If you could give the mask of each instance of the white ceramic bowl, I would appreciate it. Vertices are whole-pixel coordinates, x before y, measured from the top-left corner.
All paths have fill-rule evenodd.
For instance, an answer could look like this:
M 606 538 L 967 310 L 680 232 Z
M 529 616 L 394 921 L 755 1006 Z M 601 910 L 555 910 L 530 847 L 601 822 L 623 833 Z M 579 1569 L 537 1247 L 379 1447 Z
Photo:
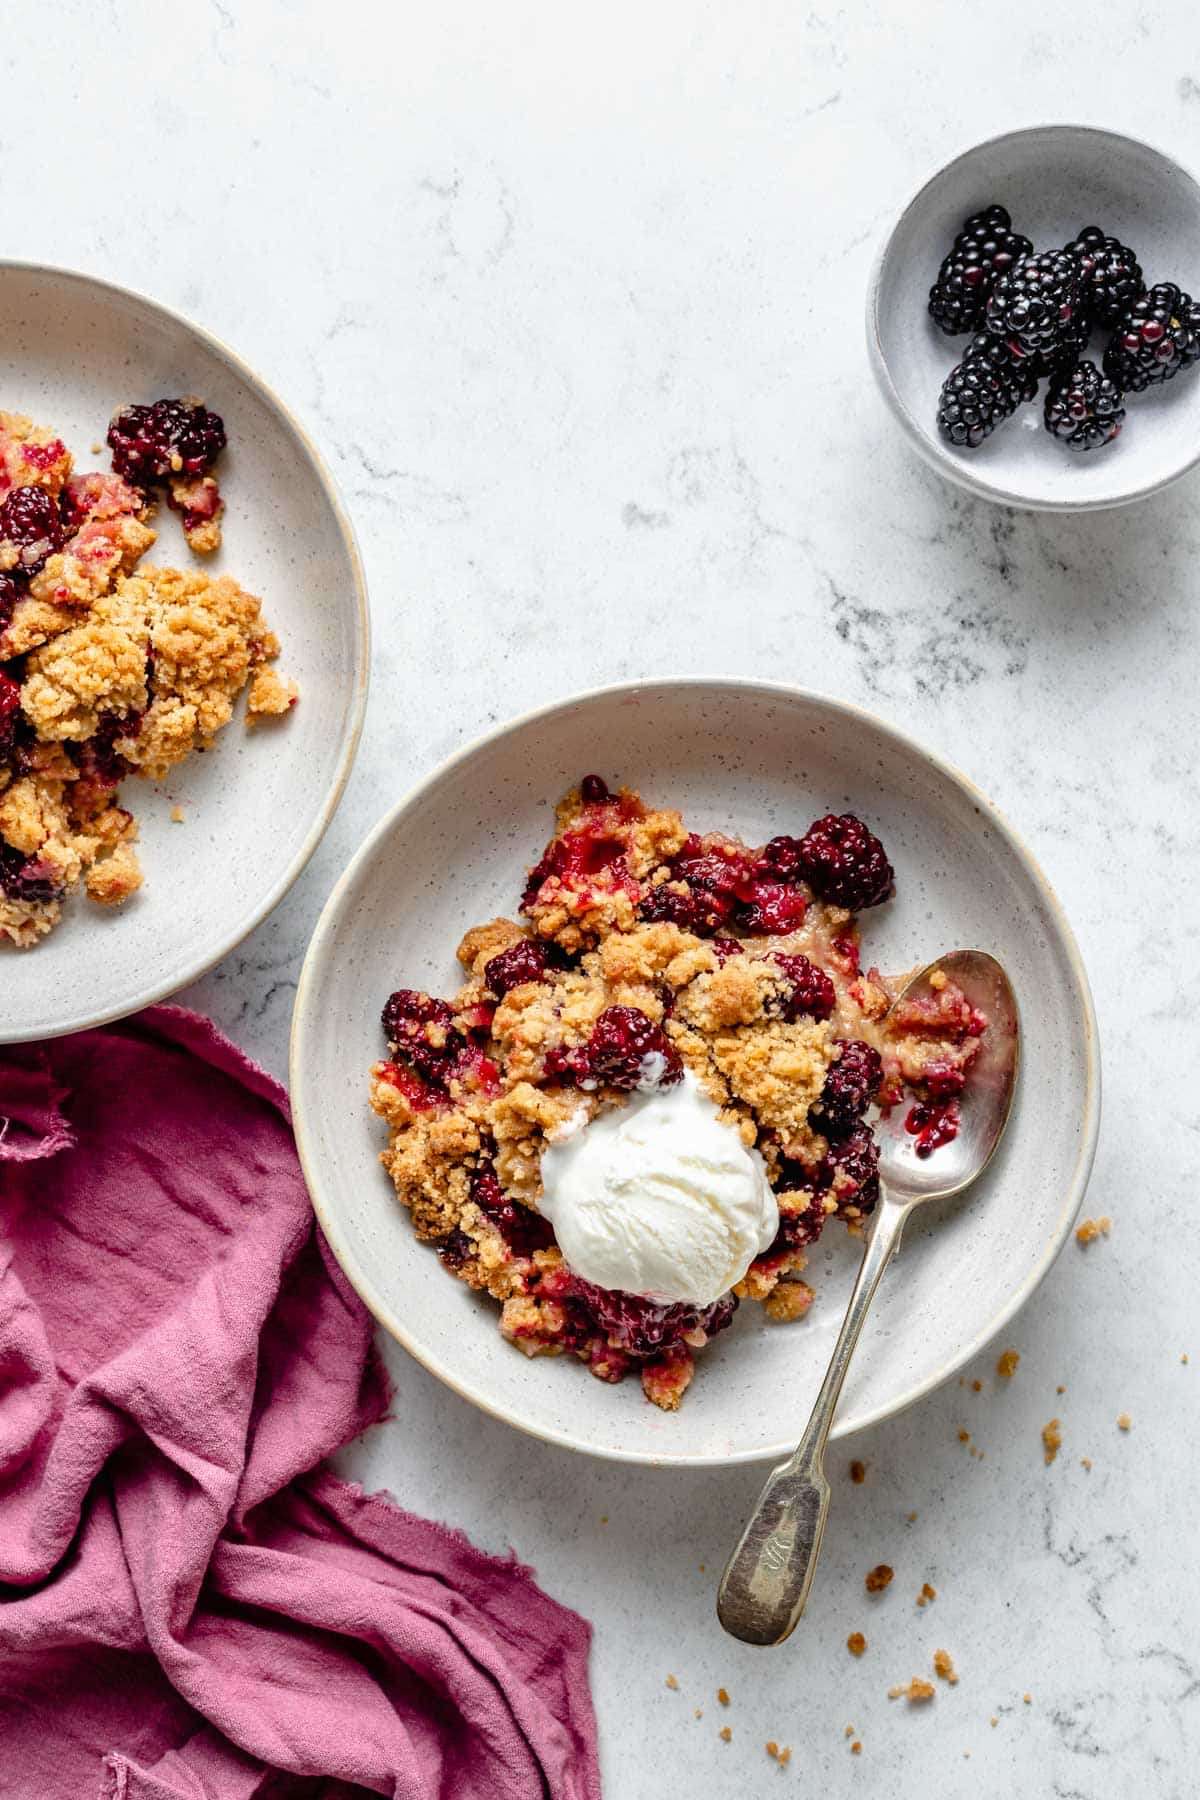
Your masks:
M 460 983 L 453 951 L 467 926 L 515 909 L 525 872 L 553 828 L 553 802 L 586 771 L 635 785 L 653 802 L 680 807 L 696 829 L 730 828 L 752 841 L 803 828 L 822 810 L 855 808 L 880 832 L 897 870 L 897 899 L 863 918 L 866 959 L 897 972 L 953 946 L 987 947 L 1007 965 L 1023 1012 L 1023 1078 L 999 1159 L 965 1202 L 918 1214 L 900 1260 L 885 1282 L 847 1384 L 834 1435 L 843 1436 L 896 1412 L 952 1374 L 1006 1324 L 1048 1270 L 1074 1219 L 1092 1161 L 1099 1111 L 1098 1050 L 1089 990 L 1070 929 L 1039 870 L 1003 820 L 967 780 L 879 719 L 830 698 L 778 686 L 695 678 L 603 689 L 531 714 L 466 747 L 414 789 L 372 832 L 335 888 L 313 935 L 299 982 L 290 1050 L 296 1139 L 319 1219 L 343 1268 L 376 1317 L 430 1370 L 483 1409 L 541 1438 L 594 1454 L 652 1464 L 723 1464 L 784 1454 L 803 1423 L 828 1357 L 858 1252 L 840 1227 L 828 1230 L 809 1263 L 819 1298 L 806 1322 L 777 1328 L 750 1304 L 701 1356 L 696 1380 L 679 1414 L 665 1415 L 644 1401 L 637 1381 L 605 1387 L 572 1358 L 527 1360 L 499 1337 L 496 1308 L 453 1280 L 415 1234 L 376 1158 L 386 1133 L 367 1105 L 368 1067 L 384 1053 L 378 1016 L 389 991 L 403 984 L 449 993 Z
M 0 1043 L 74 1031 L 134 1011 L 194 979 L 233 948 L 276 905 L 306 863 L 333 814 L 353 761 L 366 698 L 369 633 L 365 584 L 353 533 L 325 467 L 301 426 L 249 368 L 206 332 L 149 299 L 79 273 L 4 262 L 0 267 L 0 407 L 29 414 L 62 434 L 81 468 L 108 465 L 108 452 L 91 458 L 91 445 L 103 442 L 110 415 L 120 402 L 195 393 L 223 416 L 231 442 L 221 461 L 225 544 L 204 566 L 229 572 L 263 599 L 266 616 L 284 644 L 278 668 L 299 681 L 301 701 L 287 719 L 247 732 L 239 712 L 210 753 L 181 765 L 161 787 L 131 778 L 123 793 L 139 819 L 145 886 L 126 906 L 107 912 L 77 894 L 69 898 L 61 925 L 33 950 L 0 945 Z M 176 518 L 163 506 L 155 522 L 160 537 L 146 561 L 193 565 Z M 184 808 L 184 824 L 170 820 L 176 802 Z
M 1041 126 L 994 138 L 957 157 L 926 182 L 908 204 L 882 248 L 868 289 L 867 330 L 871 361 L 884 397 L 914 448 L 943 475 L 979 496 L 1032 510 L 1079 511 L 1121 505 L 1153 493 L 1176 479 L 1200 460 L 1200 369 L 1128 400 L 1127 420 L 1118 441 L 1097 451 L 1078 454 L 1058 444 L 1043 430 L 1044 391 L 975 450 L 957 450 L 942 439 L 935 424 L 940 387 L 970 340 L 941 333 L 927 314 L 928 293 L 943 257 L 967 216 L 997 201 L 1009 209 L 1014 226 L 1040 249 L 1061 247 L 1086 226 L 1095 223 L 1136 250 L 1148 284 L 1169 280 L 1200 296 L 1200 185 L 1171 157 L 1139 140 L 1083 126 Z M 1086 355 L 1099 363 L 1107 333 L 1096 330 Z

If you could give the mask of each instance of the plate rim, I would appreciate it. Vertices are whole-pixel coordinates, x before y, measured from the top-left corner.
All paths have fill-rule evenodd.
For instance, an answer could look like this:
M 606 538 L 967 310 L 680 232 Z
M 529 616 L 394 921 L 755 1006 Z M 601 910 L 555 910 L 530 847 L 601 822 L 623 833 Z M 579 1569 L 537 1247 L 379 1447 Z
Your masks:
M 46 277 L 129 300 L 193 334 L 252 388 L 294 436 L 326 497 L 349 560 L 357 619 L 357 655 L 351 704 L 334 778 L 304 839 L 284 871 L 246 918 L 214 954 L 208 952 L 177 975 L 150 983 L 127 1004 L 96 1010 L 60 1025 L 10 1028 L 0 1021 L 0 1044 L 36 1042 L 95 1028 L 130 1016 L 171 996 L 202 977 L 240 945 L 274 911 L 306 867 L 334 817 L 355 762 L 363 730 L 370 675 L 371 620 L 365 568 L 352 521 L 334 477 L 307 428 L 274 388 L 235 350 L 219 336 L 174 307 L 137 288 L 74 267 L 0 255 L 0 283 L 10 271 Z
M 872 710 L 813 688 L 752 678 L 691 674 L 639 678 L 581 690 L 525 711 L 473 737 L 415 782 L 369 831 L 331 890 L 309 940 L 298 980 L 289 1039 L 288 1081 L 295 1139 L 303 1173 L 318 1224 L 343 1273 L 374 1318 L 419 1364 L 479 1410 L 542 1442 L 607 1461 L 665 1468 L 717 1468 L 759 1463 L 791 1455 L 796 1440 L 788 1439 L 766 1447 L 720 1453 L 660 1454 L 580 1442 L 567 1431 L 539 1425 L 481 1396 L 434 1355 L 425 1352 L 383 1301 L 351 1251 L 321 1192 L 314 1145 L 310 1143 L 301 1075 L 307 1037 L 313 1025 L 309 1004 L 328 941 L 336 937 L 341 910 L 352 886 L 403 813 L 417 805 L 438 781 L 470 758 L 518 730 L 597 700 L 636 696 L 661 688 L 714 688 L 801 701 L 868 724 L 948 778 L 986 816 L 1033 878 L 1057 927 L 1083 1017 L 1085 1046 L 1085 1088 L 1080 1146 L 1055 1227 L 1034 1268 L 986 1324 L 940 1366 L 893 1401 L 879 1405 L 848 1422 L 835 1419 L 830 1439 L 844 1439 L 899 1415 L 951 1378 L 997 1337 L 1038 1288 L 1060 1253 L 1082 1203 L 1094 1162 L 1101 1112 L 1101 1071 L 1098 1027 L 1091 989 L 1073 929 L 1042 867 L 1002 812 L 965 772 Z

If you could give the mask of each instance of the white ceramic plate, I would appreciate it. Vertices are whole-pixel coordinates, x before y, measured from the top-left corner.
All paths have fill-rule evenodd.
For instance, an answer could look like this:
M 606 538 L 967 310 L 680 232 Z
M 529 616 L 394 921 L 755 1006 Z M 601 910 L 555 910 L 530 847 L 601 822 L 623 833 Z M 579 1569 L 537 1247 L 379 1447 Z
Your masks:
M 31 951 L 0 944 L 0 1041 L 35 1039 L 79 1029 L 134 1011 L 194 979 L 233 948 L 279 902 L 315 848 L 335 809 L 353 760 L 365 704 L 369 636 L 365 584 L 352 530 L 317 452 L 286 408 L 236 356 L 204 331 L 142 296 L 77 273 L 3 262 L 0 266 L 0 408 L 30 414 L 62 435 L 80 468 L 108 467 L 108 452 L 91 457 L 118 403 L 197 393 L 224 418 L 230 441 L 219 469 L 226 504 L 224 548 L 202 566 L 229 573 L 262 598 L 267 618 L 284 643 L 278 668 L 300 682 L 301 702 L 286 719 L 247 733 L 240 710 L 210 753 L 181 765 L 161 787 L 131 778 L 123 793 L 139 819 L 145 888 L 123 907 L 107 912 L 77 894 L 69 898 L 60 927 Z M 163 506 L 154 522 L 160 537 L 146 561 L 193 566 L 176 517 Z M 176 802 L 184 809 L 184 824 L 170 821 Z
M 371 834 L 335 888 L 310 943 L 296 1001 L 290 1058 L 296 1138 L 319 1219 L 349 1278 L 380 1321 L 432 1372 L 489 1412 L 549 1441 L 600 1455 L 648 1463 L 721 1464 L 777 1456 L 790 1449 L 816 1394 L 859 1252 L 838 1226 L 826 1232 L 809 1263 L 819 1299 L 805 1322 L 773 1327 L 752 1304 L 700 1355 L 695 1383 L 675 1416 L 646 1404 L 636 1380 L 609 1388 L 571 1358 L 527 1360 L 498 1336 L 496 1305 L 472 1296 L 419 1242 L 376 1157 L 386 1134 L 367 1106 L 367 1068 L 384 1053 L 378 1016 L 389 991 L 403 984 L 449 993 L 458 985 L 454 948 L 467 926 L 515 909 L 525 872 L 552 831 L 555 799 L 586 771 L 635 785 L 650 802 L 680 807 L 695 829 L 729 828 L 753 842 L 804 829 L 821 811 L 856 809 L 880 832 L 897 872 L 897 899 L 863 918 L 865 960 L 899 971 L 957 945 L 991 949 L 1009 969 L 1023 1014 L 1023 1074 L 1010 1128 L 997 1160 L 967 1201 L 918 1213 L 899 1261 L 884 1283 L 847 1384 L 834 1435 L 843 1436 L 896 1412 L 951 1375 L 1004 1326 L 1048 1270 L 1075 1217 L 1092 1160 L 1099 1110 L 1098 1048 L 1088 986 L 1070 929 L 1038 869 L 1002 819 L 965 778 L 874 717 L 822 696 L 770 685 L 694 678 L 599 690 L 521 719 L 464 749 L 415 789 Z
M 1127 420 L 1116 443 L 1082 454 L 1058 445 L 1043 429 L 1044 380 L 1037 397 L 975 450 L 957 450 L 939 436 L 936 425 L 939 390 L 970 340 L 941 333 L 927 315 L 928 293 L 942 259 L 966 217 L 997 201 L 1008 208 L 1015 228 L 1041 249 L 1061 247 L 1087 225 L 1096 224 L 1137 251 L 1148 285 L 1169 280 L 1200 297 L 1200 185 L 1177 162 L 1147 143 L 1109 132 L 1078 126 L 1040 126 L 986 141 L 948 163 L 916 193 L 883 246 L 868 292 L 867 332 L 872 364 L 885 398 L 915 449 L 946 477 L 980 496 L 1030 509 L 1074 511 L 1116 506 L 1146 496 L 1176 479 L 1200 460 L 1200 368 L 1127 400 Z M 1096 329 L 1086 355 L 1098 364 L 1109 333 Z

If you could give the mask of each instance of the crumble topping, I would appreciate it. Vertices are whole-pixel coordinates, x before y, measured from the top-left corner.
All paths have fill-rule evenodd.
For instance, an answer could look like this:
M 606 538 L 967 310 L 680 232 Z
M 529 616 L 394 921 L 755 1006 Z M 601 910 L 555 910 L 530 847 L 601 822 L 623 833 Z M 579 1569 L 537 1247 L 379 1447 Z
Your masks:
M 924 1582 L 916 1602 L 918 1606 L 923 1607 L 937 1598 L 936 1591 L 929 1583 Z
M 996 1372 L 999 1377 L 1006 1380 L 1011 1379 L 1015 1373 L 1020 1360 L 1020 1355 L 1015 1349 L 1009 1348 L 1002 1353 L 997 1362 Z
M 859 1658 L 863 1655 L 867 1647 L 867 1640 L 862 1632 L 856 1631 L 850 1634 L 847 1639 L 847 1648 L 852 1655 Z
M 1075 1232 L 1076 1240 L 1081 1246 L 1085 1246 L 1100 1237 L 1108 1237 L 1111 1229 L 1111 1218 L 1106 1215 L 1096 1219 L 1089 1218 L 1081 1221 Z
M 881 903 L 891 893 L 892 871 L 877 840 L 852 815 L 820 819 L 803 838 L 778 837 L 757 849 L 721 832 L 691 833 L 676 810 L 650 807 L 635 793 L 589 775 L 558 804 L 554 835 L 528 877 L 517 918 L 497 917 L 468 929 L 456 952 L 466 979 L 451 1000 L 400 987 L 388 998 L 383 1019 L 388 1055 L 371 1068 L 370 1104 L 389 1129 L 381 1160 L 420 1239 L 435 1246 L 448 1272 L 499 1302 L 501 1334 L 528 1357 L 571 1354 L 608 1383 L 639 1375 L 647 1399 L 667 1412 L 676 1410 L 693 1376 L 695 1353 L 730 1322 L 739 1302 L 755 1302 L 779 1326 L 804 1318 L 815 1296 L 802 1277 L 808 1249 L 833 1216 L 858 1231 L 878 1200 L 877 1149 L 868 1116 L 874 1102 L 889 1107 L 933 1070 L 938 1094 L 960 1093 L 986 1024 L 952 983 L 889 1016 L 896 985 L 862 964 L 854 908 Z M 543 1213 L 542 1158 L 548 1147 L 641 1090 L 678 1081 L 689 1073 L 745 1145 L 760 1152 L 779 1209 L 779 1233 L 727 1293 L 711 1305 L 667 1304 L 589 1283 L 567 1266 Z M 132 750 L 156 737 L 152 707 Z M 283 704 L 284 693 L 265 684 L 260 694 Z
M 1048 1465 L 1054 1462 L 1062 1443 L 1061 1428 L 1061 1423 L 1059 1419 L 1055 1418 L 1043 1426 L 1041 1434 L 1044 1451 L 1044 1461 Z
M 868 1571 L 864 1579 L 867 1592 L 872 1593 L 881 1592 L 890 1585 L 894 1577 L 894 1571 L 890 1565 L 881 1564 Z
M 82 883 L 89 898 L 105 907 L 122 903 L 142 885 L 133 816 L 117 803 L 117 788 L 131 772 L 158 778 L 193 751 L 205 749 L 230 718 L 239 692 L 249 683 L 251 715 L 283 714 L 295 703 L 296 689 L 266 666 L 280 646 L 262 619 L 260 602 L 230 577 L 138 564 L 156 538 L 150 526 L 146 455 L 171 440 L 184 460 L 207 456 L 224 433 L 216 416 L 165 401 L 121 415 L 146 414 L 155 430 L 123 441 L 127 465 L 115 472 L 76 472 L 61 440 L 18 415 L 0 413 L 0 938 L 30 948 L 60 920 L 64 898 Z
M 908 1683 L 895 1686 L 888 1690 L 888 1699 L 904 1697 L 911 1703 L 918 1703 L 932 1700 L 935 1695 L 935 1688 L 933 1683 L 925 1679 L 913 1676 Z
M 945 1649 L 939 1648 L 934 1650 L 933 1659 L 933 1664 L 936 1675 L 950 1685 L 956 1685 L 959 1678 L 950 1655 Z

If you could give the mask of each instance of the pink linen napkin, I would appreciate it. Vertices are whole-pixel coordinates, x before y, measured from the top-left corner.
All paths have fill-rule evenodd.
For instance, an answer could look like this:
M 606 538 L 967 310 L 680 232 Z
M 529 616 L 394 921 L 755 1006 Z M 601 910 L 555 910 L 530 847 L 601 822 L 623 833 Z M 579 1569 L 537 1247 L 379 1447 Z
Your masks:
M 41 1800 L 337 1800 L 366 1791 L 412 1800 L 597 1800 L 600 1791 L 587 1668 L 589 1626 L 539 1590 L 528 1568 L 480 1553 L 462 1536 L 339 1481 L 320 1460 L 383 1415 L 388 1397 L 368 1318 L 315 1230 L 280 1088 L 203 1019 L 177 1008 L 155 1008 L 128 1022 L 30 1048 L 0 1049 L 0 1795 Z

